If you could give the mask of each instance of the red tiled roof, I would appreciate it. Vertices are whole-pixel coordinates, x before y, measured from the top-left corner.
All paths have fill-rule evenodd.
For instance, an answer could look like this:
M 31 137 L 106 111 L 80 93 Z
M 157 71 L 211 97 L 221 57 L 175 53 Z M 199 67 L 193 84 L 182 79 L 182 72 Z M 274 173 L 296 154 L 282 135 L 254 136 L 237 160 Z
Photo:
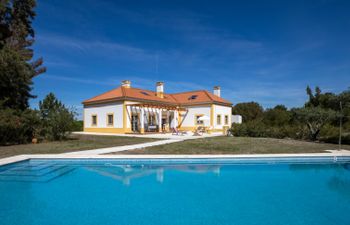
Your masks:
M 147 90 L 135 88 L 127 88 L 121 86 L 112 90 L 84 101 L 83 104 L 99 103 L 117 100 L 133 100 L 151 102 L 156 102 L 164 104 L 179 105 L 191 105 L 209 103 L 216 103 L 220 104 L 231 105 L 232 103 L 205 90 L 194 91 L 172 94 L 164 94 L 164 98 L 157 97 L 155 92 Z

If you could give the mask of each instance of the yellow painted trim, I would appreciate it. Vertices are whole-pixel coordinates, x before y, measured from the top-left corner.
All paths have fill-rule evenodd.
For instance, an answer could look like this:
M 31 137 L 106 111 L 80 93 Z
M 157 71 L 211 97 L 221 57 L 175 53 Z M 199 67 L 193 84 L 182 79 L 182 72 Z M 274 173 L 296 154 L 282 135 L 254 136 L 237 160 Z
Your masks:
M 120 133 L 120 134 L 124 133 L 124 129 L 122 128 L 97 128 L 93 127 L 95 128 L 84 128 L 84 132 L 89 132 L 104 133 Z
M 203 114 L 195 114 L 194 117 L 194 125 L 196 125 L 203 126 L 204 124 L 205 123 L 201 124 L 196 123 L 198 122 L 197 117 L 200 116 L 198 117 L 205 115 Z
M 84 129 L 86 124 L 85 119 L 85 107 L 83 107 L 83 129 Z
M 214 104 L 211 105 L 210 116 L 210 124 L 213 128 L 214 126 Z
M 178 120 L 177 128 L 179 128 L 183 122 L 183 121 L 185 118 L 181 116 L 183 115 L 181 115 L 179 110 L 175 111 L 177 112 L 176 115 L 177 113 L 176 117 L 177 115 L 177 122 Z M 174 116 L 175 118 L 175 114 L 174 112 Z
M 162 98 L 164 98 L 164 92 L 156 92 L 156 96 Z
M 187 127 L 180 127 L 179 130 L 184 131 L 194 131 L 198 128 L 195 126 L 189 126 Z M 212 129 L 210 130 L 211 134 L 213 132 L 221 132 L 224 130 L 222 129 Z
M 185 131 L 195 131 L 197 128 L 195 126 L 183 127 L 182 126 L 178 128 L 180 129 L 178 130 Z
M 223 129 L 213 129 L 212 132 L 223 132 Z
M 110 127 L 113 127 L 114 125 L 114 113 L 107 113 L 106 116 L 106 125 Z M 112 124 L 109 124 L 109 122 L 108 118 L 111 114 L 112 118 Z
M 98 119 L 97 114 L 92 114 L 91 117 L 91 126 L 95 126 L 93 127 L 97 126 L 98 122 Z M 94 115 L 96 118 L 96 124 L 93 124 L 93 119 Z
M 125 101 L 123 103 L 123 125 L 124 133 L 127 132 L 127 111 L 126 106 L 127 108 Z

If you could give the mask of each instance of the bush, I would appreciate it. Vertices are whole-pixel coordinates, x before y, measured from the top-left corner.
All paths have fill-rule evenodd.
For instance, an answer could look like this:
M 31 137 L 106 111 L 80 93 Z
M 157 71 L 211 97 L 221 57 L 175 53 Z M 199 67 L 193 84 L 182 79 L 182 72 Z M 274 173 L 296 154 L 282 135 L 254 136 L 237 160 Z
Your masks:
M 267 137 L 267 130 L 265 126 L 261 121 L 257 121 L 253 120 L 242 124 L 237 124 L 233 125 L 232 129 L 233 135 L 238 136 L 260 137 Z
M 22 111 L 10 109 L 4 109 L 0 111 L 0 145 L 21 144 L 31 142 L 32 138 L 36 137 L 36 136 L 39 131 L 40 127 L 40 123 L 37 111 L 27 109 L 29 110 Z
M 50 140 L 61 140 L 66 139 L 74 127 L 74 112 L 65 107 L 59 100 L 58 101 L 52 92 L 46 96 L 44 100 L 39 102 L 40 113 L 40 117 L 42 124 L 41 134 L 45 139 Z
M 308 134 L 308 130 L 303 126 L 294 125 L 274 126 L 267 125 L 264 123 L 260 121 L 251 121 L 241 124 L 234 124 L 231 129 L 233 133 L 233 135 L 238 136 L 258 137 L 262 137 L 281 138 L 279 139 L 285 138 L 304 139 L 306 138 Z
M 75 120 L 73 124 L 73 126 L 72 131 L 83 131 L 83 121 L 81 120 Z
M 325 126 L 324 127 L 320 134 L 320 141 L 338 144 L 339 142 L 339 127 L 337 127 L 333 126 L 329 124 Z M 343 130 L 342 139 L 342 144 L 350 144 L 350 134 Z

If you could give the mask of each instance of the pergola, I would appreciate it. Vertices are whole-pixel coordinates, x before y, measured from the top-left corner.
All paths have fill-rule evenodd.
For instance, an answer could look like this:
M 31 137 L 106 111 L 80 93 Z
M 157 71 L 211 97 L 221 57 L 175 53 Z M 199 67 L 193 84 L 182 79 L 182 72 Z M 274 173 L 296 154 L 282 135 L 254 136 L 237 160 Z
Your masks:
M 158 132 L 162 132 L 162 114 L 163 112 L 167 112 L 167 121 L 171 112 L 174 114 L 174 122 L 173 126 L 176 127 L 179 125 L 178 112 L 186 112 L 187 114 L 188 110 L 187 109 L 179 106 L 174 105 L 164 104 L 140 103 L 136 103 L 138 104 L 126 104 L 126 108 L 128 116 L 131 122 L 131 117 L 132 113 L 137 113 L 138 115 L 140 127 L 140 133 L 144 133 L 145 129 L 144 124 L 145 126 L 145 113 L 153 114 L 157 115 L 156 120 L 158 124 Z M 166 122 L 169 123 L 169 121 Z

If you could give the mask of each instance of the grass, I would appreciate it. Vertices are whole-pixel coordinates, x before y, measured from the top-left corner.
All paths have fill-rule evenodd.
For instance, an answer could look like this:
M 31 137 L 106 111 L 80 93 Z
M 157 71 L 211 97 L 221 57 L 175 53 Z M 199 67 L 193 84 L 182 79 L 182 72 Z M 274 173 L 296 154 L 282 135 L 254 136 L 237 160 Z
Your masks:
M 50 154 L 63 153 L 82 150 L 86 150 L 99 148 L 119 146 L 127 145 L 136 144 L 154 141 L 159 139 L 144 138 L 134 137 L 108 136 L 86 135 L 72 135 L 68 140 L 64 141 L 51 142 L 47 142 L 36 144 L 13 145 L 9 146 L 0 146 L 0 158 L 8 157 L 17 155 L 26 154 Z
M 317 143 L 285 139 L 260 138 L 240 137 L 212 137 L 208 138 L 191 140 L 164 145 L 150 147 L 143 149 L 134 150 L 119 152 L 114 154 L 263 154 L 286 153 L 321 153 L 326 151 L 324 150 L 333 150 L 338 148 L 338 145 L 332 144 Z M 343 145 L 342 148 L 350 150 L 350 145 Z

